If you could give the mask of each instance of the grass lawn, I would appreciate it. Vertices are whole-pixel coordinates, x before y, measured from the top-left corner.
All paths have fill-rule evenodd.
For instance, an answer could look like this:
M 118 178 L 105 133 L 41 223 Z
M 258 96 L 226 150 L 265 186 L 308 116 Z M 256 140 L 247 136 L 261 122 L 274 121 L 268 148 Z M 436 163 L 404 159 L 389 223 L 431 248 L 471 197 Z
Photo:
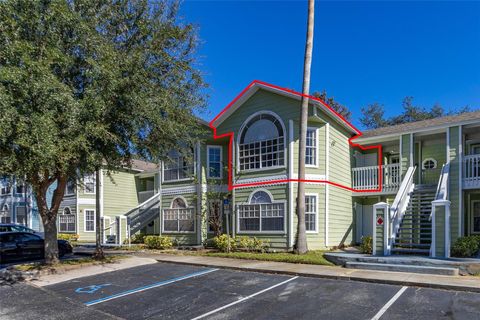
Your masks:
M 195 253 L 198 255 L 229 258 L 242 259 L 254 260 L 271 261 L 281 262 L 296 263 L 311 264 L 320 265 L 334 265 L 326 260 L 323 255 L 326 251 L 318 251 L 310 251 L 306 254 L 302 255 L 299 255 L 287 252 L 275 253 L 266 253 L 244 252 L 234 252 L 230 253 L 216 252 L 209 252 Z

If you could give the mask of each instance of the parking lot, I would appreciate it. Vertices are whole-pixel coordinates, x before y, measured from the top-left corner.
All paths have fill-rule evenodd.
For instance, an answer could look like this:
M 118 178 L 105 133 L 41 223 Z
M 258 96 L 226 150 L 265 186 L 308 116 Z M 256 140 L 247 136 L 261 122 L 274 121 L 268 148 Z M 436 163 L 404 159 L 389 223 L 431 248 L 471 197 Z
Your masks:
M 444 318 L 459 319 L 480 319 L 480 294 L 349 281 L 289 276 L 285 275 L 268 274 L 163 263 L 157 263 L 149 265 L 81 278 L 45 287 L 47 289 L 101 311 L 126 319 L 166 319 L 291 319 L 295 318 L 312 319 L 434 319 Z

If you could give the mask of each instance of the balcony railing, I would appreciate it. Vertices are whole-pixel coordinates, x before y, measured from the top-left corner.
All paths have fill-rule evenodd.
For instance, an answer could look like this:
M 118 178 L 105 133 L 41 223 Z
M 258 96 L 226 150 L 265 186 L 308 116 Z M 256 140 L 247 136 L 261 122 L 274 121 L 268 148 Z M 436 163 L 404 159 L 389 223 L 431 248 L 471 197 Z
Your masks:
M 480 154 L 470 155 L 464 157 L 463 174 L 463 187 L 467 189 L 480 188 Z
M 379 189 L 379 185 L 378 172 L 379 174 L 378 166 L 369 166 L 365 167 L 358 167 L 352 169 L 352 185 L 355 190 L 364 190 L 367 192 L 370 190 L 375 190 Z M 400 173 L 400 164 L 389 164 L 381 166 L 382 180 L 382 192 L 395 192 L 399 187 L 401 182 Z
M 138 192 L 138 201 L 139 203 L 143 203 L 144 202 L 150 198 L 155 194 L 155 190 L 150 190 L 146 191 L 142 191 Z

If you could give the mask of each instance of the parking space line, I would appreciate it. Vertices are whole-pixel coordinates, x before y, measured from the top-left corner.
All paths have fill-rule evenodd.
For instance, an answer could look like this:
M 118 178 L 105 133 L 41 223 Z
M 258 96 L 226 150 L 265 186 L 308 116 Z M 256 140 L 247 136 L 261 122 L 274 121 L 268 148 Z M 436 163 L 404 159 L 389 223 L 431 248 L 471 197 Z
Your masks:
M 406 286 L 404 286 L 386 303 L 379 311 L 371 320 L 378 320 L 389 308 L 405 291 L 408 287 Z
M 129 295 L 137 293 L 151 289 L 167 285 L 173 283 L 191 278 L 201 276 L 218 270 L 220 269 L 209 269 L 203 271 L 197 272 L 167 280 L 151 284 L 151 285 L 144 286 L 119 293 L 87 302 L 85 302 L 85 305 L 90 306 L 108 301 Z
M 298 278 L 298 276 L 296 276 L 289 279 L 272 286 L 245 297 L 226 305 L 201 315 L 194 318 L 191 320 L 196 320 L 201 319 L 213 314 L 230 307 L 232 306 L 243 302 L 258 295 L 273 289 L 284 284 L 285 284 Z

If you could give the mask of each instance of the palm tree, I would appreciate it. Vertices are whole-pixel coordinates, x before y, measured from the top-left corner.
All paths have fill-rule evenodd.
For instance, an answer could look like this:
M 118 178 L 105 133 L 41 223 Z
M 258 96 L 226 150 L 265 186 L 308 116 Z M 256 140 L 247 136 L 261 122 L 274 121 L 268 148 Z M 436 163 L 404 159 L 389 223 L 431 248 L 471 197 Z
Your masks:
M 308 105 L 309 101 L 308 97 L 310 88 L 310 78 L 313 43 L 314 21 L 314 0 L 308 0 L 308 13 L 307 32 L 304 61 L 304 69 L 302 90 L 301 113 L 299 147 L 298 183 L 297 206 L 297 215 L 298 219 L 295 252 L 302 255 L 308 251 L 306 236 L 305 213 L 305 165 L 306 143 L 306 138 L 308 111 Z

